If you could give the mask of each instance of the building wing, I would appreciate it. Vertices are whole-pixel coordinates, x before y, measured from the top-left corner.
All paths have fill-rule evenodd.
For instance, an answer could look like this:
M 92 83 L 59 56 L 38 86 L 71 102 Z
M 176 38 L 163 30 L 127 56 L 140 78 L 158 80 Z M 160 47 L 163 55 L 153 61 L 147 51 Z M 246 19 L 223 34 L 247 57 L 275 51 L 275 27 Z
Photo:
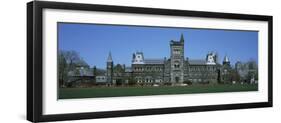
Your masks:
M 145 59 L 144 62 L 146 64 L 164 64 L 164 59 Z
M 206 65 L 206 61 L 202 59 L 193 59 L 195 60 L 190 60 L 188 61 L 190 65 Z

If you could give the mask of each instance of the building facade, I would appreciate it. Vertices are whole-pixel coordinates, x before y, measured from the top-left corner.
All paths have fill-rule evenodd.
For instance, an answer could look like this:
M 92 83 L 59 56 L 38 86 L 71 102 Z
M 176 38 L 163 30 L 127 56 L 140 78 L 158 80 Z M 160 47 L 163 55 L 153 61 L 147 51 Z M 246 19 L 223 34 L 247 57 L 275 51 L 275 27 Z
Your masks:
M 222 80 L 222 76 L 227 75 L 228 70 L 223 70 L 230 66 L 230 62 L 227 56 L 224 60 L 222 65 L 218 63 L 218 58 L 216 53 L 212 52 L 208 53 L 205 59 L 190 59 L 184 56 L 184 48 L 185 42 L 183 33 L 178 41 L 172 40 L 170 42 L 170 58 L 163 57 L 165 58 L 145 58 L 144 52 L 136 52 L 132 54 L 132 62 L 130 67 L 123 66 L 119 71 L 114 70 L 114 66 L 112 58 L 110 53 L 107 60 L 107 67 L 106 76 L 109 84 L 116 84 L 120 82 L 127 82 L 133 81 L 139 84 L 144 85 L 159 84 L 163 84 L 176 85 L 186 83 L 217 83 Z
M 243 63 L 239 61 L 235 64 L 235 71 L 237 71 L 237 72 L 240 76 L 239 80 L 242 82 L 247 83 L 247 82 L 249 83 L 253 83 L 257 84 L 258 82 L 258 66 L 255 61 L 250 61 Z

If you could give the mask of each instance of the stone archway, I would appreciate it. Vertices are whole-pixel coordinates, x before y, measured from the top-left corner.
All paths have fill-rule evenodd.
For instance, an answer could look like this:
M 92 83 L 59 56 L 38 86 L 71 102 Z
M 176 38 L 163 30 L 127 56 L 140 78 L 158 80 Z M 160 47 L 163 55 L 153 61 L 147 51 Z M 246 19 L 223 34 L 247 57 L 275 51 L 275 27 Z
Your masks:
M 178 83 L 179 83 L 180 78 L 179 77 L 175 77 L 175 82 Z

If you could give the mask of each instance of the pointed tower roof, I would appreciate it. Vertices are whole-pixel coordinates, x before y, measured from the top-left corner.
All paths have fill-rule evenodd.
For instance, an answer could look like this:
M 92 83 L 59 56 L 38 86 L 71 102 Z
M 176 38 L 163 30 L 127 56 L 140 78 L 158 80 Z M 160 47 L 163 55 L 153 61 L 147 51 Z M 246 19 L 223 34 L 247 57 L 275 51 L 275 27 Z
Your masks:
M 180 42 L 184 42 L 184 37 L 182 32 L 181 35 Z
M 112 60 L 113 62 L 111 53 L 110 51 L 107 59 L 107 62 L 112 62 Z
M 230 62 L 228 56 L 227 58 L 227 54 L 224 58 L 224 61 L 222 62 Z

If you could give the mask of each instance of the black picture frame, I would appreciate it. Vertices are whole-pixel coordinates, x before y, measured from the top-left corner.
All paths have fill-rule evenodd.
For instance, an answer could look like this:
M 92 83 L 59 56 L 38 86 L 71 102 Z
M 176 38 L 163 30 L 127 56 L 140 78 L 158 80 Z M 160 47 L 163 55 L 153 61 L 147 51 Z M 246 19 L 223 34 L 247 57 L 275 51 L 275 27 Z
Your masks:
M 176 10 L 164 9 L 148 8 L 132 7 L 118 6 L 100 5 L 86 4 L 74 3 L 52 2 L 38 1 L 35 1 L 27 3 L 27 120 L 34 122 L 57 121 L 69 120 L 88 119 L 100 118 L 129 116 L 146 115 L 163 114 L 176 113 L 191 112 L 210 111 L 218 110 L 241 109 L 250 108 L 269 107 L 273 107 L 272 82 L 272 72 L 273 64 L 272 60 L 273 58 L 272 54 L 273 38 L 273 17 L 271 16 L 242 14 L 224 13 L 210 12 L 194 11 Z M 194 17 L 213 18 L 230 19 L 247 20 L 264 21 L 268 22 L 268 101 L 265 102 L 251 103 L 231 104 L 217 105 L 178 107 L 150 109 L 128 110 L 99 112 L 81 113 L 62 114 L 52 115 L 43 115 L 42 94 L 42 73 L 43 69 L 42 64 L 42 49 L 43 45 L 42 40 L 42 19 L 43 15 L 42 10 L 45 8 L 56 9 L 75 10 L 98 11 L 110 12 L 131 13 L 145 14 L 158 15 L 181 16 Z

